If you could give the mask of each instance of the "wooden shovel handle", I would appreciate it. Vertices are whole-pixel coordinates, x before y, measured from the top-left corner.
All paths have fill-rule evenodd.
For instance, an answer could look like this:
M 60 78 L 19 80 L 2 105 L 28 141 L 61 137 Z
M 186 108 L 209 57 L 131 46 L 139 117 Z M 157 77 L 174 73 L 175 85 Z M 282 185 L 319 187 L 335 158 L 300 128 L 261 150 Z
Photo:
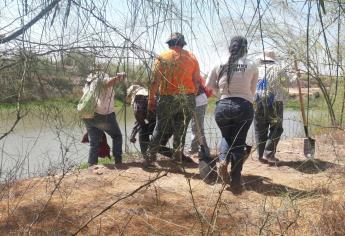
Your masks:
M 301 112 L 303 121 L 304 127 L 306 134 L 307 138 L 308 136 L 309 138 L 308 131 L 307 125 L 308 127 L 306 116 L 305 114 L 304 103 L 302 95 L 300 80 L 301 75 L 297 65 L 297 61 L 298 60 L 294 59 L 294 68 L 296 71 L 297 78 L 297 82 L 299 94 L 299 99 L 301 108 Z

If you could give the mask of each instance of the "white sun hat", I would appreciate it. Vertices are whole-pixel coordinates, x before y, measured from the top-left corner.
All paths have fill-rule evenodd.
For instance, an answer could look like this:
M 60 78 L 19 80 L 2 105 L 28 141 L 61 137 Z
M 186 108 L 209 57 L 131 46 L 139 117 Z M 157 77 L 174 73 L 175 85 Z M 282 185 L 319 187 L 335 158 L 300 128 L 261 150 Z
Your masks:
M 133 84 L 135 85 L 131 85 L 127 90 L 127 101 L 131 101 L 131 104 L 133 104 L 134 100 L 135 97 L 139 95 L 146 96 L 148 96 L 148 90 L 145 88 L 139 85 Z
M 274 51 L 266 51 L 265 53 L 260 55 L 259 59 L 262 61 L 277 61 L 277 59 L 276 55 Z

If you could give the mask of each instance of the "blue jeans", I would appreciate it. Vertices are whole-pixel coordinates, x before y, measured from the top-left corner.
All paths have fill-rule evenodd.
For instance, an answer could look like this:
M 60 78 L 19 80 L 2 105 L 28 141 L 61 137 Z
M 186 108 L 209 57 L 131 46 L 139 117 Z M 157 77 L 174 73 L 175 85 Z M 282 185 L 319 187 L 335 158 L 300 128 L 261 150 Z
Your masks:
M 89 136 L 90 146 L 88 163 L 91 165 L 98 163 L 98 149 L 101 141 L 102 131 L 106 132 L 107 134 L 111 136 L 112 140 L 112 153 L 116 162 L 114 163 L 122 161 L 122 135 L 116 119 L 115 112 L 107 115 L 103 115 L 95 113 L 94 118 L 90 119 L 83 119 Z
M 218 100 L 215 112 L 215 119 L 218 126 L 222 134 L 222 138 L 220 148 L 220 154 L 219 159 L 228 163 L 231 161 L 231 174 L 238 175 L 240 176 L 243 164 L 243 159 L 245 155 L 246 139 L 248 131 L 253 120 L 254 111 L 253 108 L 252 103 L 242 98 L 234 97 Z
M 195 96 L 191 94 L 192 95 L 178 94 L 180 95 L 168 96 L 160 96 L 157 104 L 156 113 L 156 123 L 149 146 L 148 153 L 149 154 L 144 157 L 154 160 L 158 151 L 159 151 L 161 145 L 166 141 L 166 137 L 173 133 L 173 141 L 174 157 L 172 158 L 178 159 L 182 158 L 183 149 L 185 142 L 185 138 L 188 126 L 189 123 L 192 117 L 192 113 L 195 108 Z

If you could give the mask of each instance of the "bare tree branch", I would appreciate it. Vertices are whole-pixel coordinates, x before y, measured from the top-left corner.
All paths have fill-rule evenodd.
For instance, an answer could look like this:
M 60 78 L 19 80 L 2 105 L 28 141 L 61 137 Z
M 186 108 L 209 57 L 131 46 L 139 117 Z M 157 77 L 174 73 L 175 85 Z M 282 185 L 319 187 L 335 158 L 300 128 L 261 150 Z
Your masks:
M 56 0 L 51 3 L 45 8 L 35 17 L 33 19 L 23 26 L 18 30 L 7 36 L 2 38 L 0 36 L 0 44 L 6 43 L 14 39 L 25 32 L 26 31 L 44 16 L 50 12 L 61 0 Z

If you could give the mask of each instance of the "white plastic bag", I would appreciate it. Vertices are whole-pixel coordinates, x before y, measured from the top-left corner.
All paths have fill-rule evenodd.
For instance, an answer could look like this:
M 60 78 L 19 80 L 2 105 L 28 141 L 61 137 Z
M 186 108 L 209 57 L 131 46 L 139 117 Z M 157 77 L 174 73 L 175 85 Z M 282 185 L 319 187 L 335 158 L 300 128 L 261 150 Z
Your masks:
M 84 88 L 84 93 L 79 102 L 77 106 L 77 110 L 79 115 L 82 119 L 92 119 L 94 116 L 95 111 L 98 97 L 99 97 L 102 86 L 101 87 L 102 80 L 101 76 L 97 76 L 96 78 L 92 78 L 91 82 L 88 83 L 90 84 L 86 84 Z

